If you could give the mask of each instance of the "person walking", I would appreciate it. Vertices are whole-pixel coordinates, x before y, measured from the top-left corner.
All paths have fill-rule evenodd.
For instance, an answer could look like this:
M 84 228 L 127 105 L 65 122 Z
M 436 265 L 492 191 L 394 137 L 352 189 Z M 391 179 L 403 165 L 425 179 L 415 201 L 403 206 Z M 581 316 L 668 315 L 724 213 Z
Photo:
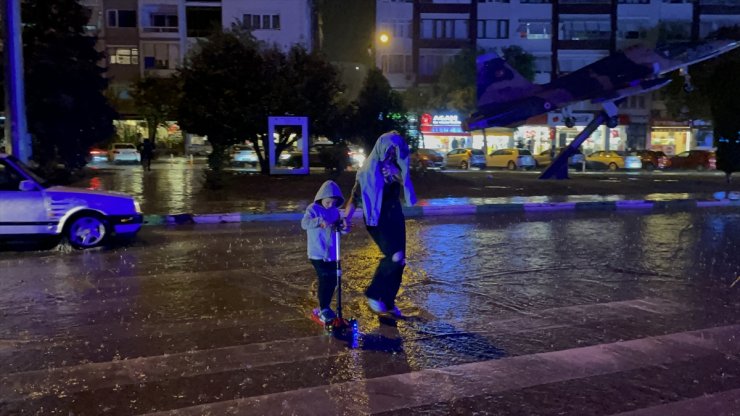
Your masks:
M 403 315 L 395 303 L 400 286 L 405 265 L 406 236 L 405 219 L 402 209 L 401 197 L 407 206 L 416 204 L 416 197 L 410 176 L 409 161 L 410 152 L 407 144 L 398 132 L 392 131 L 379 136 L 372 151 L 358 172 L 350 200 L 346 208 L 346 217 L 350 220 L 355 209 L 353 201 L 358 194 L 362 206 L 365 225 L 371 237 L 384 256 L 379 262 L 370 284 L 365 292 L 370 309 L 377 314 L 399 317 Z
M 151 162 L 154 155 L 155 144 L 148 138 L 143 140 L 139 147 L 140 156 L 141 162 L 143 169 L 147 171 L 151 171 Z

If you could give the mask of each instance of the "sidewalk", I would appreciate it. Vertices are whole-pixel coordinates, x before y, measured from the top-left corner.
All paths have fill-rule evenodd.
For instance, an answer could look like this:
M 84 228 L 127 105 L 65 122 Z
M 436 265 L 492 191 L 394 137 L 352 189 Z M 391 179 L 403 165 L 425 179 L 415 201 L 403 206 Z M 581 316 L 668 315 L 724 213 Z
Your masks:
M 449 198 L 420 200 L 414 207 L 404 207 L 404 213 L 407 218 L 416 218 L 449 215 L 488 215 L 498 213 L 519 213 L 598 210 L 603 211 L 634 210 L 689 210 L 701 208 L 740 206 L 740 194 L 733 192 L 728 196 L 719 194 L 712 198 L 691 197 L 687 198 L 687 194 L 653 194 L 653 199 L 642 198 L 627 199 L 620 195 L 579 195 L 560 197 L 543 196 L 498 198 Z M 145 215 L 145 225 L 182 224 L 206 224 L 281 221 L 300 221 L 305 208 L 295 209 L 286 206 L 283 210 L 264 212 L 253 211 L 249 212 L 215 213 L 198 214 L 190 213 L 177 213 L 161 215 Z M 362 210 L 358 209 L 354 215 L 354 219 L 362 219 Z

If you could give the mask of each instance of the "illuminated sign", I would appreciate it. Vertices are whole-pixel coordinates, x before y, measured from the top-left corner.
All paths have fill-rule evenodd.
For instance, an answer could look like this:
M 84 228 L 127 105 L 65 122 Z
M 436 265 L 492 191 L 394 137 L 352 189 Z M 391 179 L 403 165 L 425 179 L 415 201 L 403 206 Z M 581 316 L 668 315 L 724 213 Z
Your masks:
M 461 125 L 458 115 L 449 114 L 447 115 L 434 115 L 432 119 L 432 125 Z

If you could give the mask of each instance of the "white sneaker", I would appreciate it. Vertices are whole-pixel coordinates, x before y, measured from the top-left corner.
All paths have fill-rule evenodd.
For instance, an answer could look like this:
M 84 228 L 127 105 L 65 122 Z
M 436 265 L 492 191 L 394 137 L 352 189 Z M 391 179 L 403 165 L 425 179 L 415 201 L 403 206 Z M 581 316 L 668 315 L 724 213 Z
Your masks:
M 373 299 L 371 298 L 367 298 L 368 304 L 371 310 L 375 313 L 380 314 L 384 314 L 388 313 L 388 310 L 386 306 L 382 301 Z
M 334 312 L 331 308 L 327 308 L 321 310 L 318 315 L 319 319 L 324 323 L 327 324 L 333 321 L 336 316 Z

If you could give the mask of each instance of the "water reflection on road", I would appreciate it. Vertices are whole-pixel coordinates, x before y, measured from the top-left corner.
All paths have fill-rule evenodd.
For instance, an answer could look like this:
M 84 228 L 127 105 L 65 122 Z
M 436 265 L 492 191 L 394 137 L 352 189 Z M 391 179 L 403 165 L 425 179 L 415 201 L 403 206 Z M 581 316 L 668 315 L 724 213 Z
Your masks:
M 306 258 L 305 235 L 297 223 L 241 224 L 207 226 L 145 227 L 133 245 L 89 251 L 0 252 L 0 312 L 0 373 L 16 384 L 2 392 L 17 410 L 50 409 L 92 415 L 123 404 L 127 414 L 171 409 L 241 397 L 252 397 L 327 384 L 366 380 L 434 368 L 581 348 L 738 323 L 740 299 L 731 284 L 740 273 L 740 214 L 731 209 L 651 214 L 603 212 L 452 217 L 408 221 L 408 261 L 398 305 L 417 320 L 403 321 L 396 327 L 381 325 L 368 309 L 363 295 L 380 254 L 360 224 L 343 241 L 345 312 L 359 319 L 363 335 L 355 350 L 334 342 L 306 317 L 315 304 L 316 275 Z M 610 378 L 631 387 L 632 394 L 598 396 L 616 406 L 642 397 L 654 389 L 644 383 L 664 382 L 671 388 L 674 380 L 652 377 L 643 382 L 626 371 Z M 371 407 L 370 396 L 362 388 L 339 400 L 347 406 Z M 722 371 L 735 381 L 735 369 L 723 366 Z M 503 373 L 496 376 L 515 378 L 524 373 Z M 594 371 L 586 362 L 582 371 Z

